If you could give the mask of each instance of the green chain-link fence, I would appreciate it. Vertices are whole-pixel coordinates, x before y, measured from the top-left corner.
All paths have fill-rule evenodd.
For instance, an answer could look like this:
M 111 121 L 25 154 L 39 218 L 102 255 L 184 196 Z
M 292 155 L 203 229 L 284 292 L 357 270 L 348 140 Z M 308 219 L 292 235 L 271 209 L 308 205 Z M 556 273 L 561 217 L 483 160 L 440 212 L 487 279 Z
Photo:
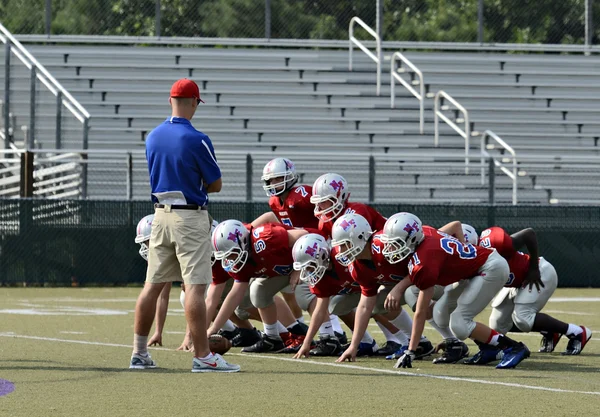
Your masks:
M 143 282 L 145 275 L 145 263 L 138 254 L 139 246 L 134 243 L 135 227 L 140 218 L 154 211 L 150 202 L 24 200 L 0 200 L 0 285 L 123 285 Z M 437 227 L 456 219 L 472 225 L 479 231 L 491 225 L 499 225 L 512 232 L 531 226 L 537 231 L 541 254 L 555 266 L 559 275 L 559 285 L 565 287 L 600 287 L 598 276 L 600 253 L 600 208 L 590 207 L 423 205 L 375 205 L 386 217 L 401 210 L 416 213 L 424 223 Z M 269 209 L 265 203 L 213 203 L 210 209 L 211 216 L 219 220 L 234 218 L 248 222 Z
M 593 30 L 593 22 L 600 22 L 600 0 L 541 0 L 531 1 L 509 0 L 181 0 L 1 0 L 0 5 L 0 19 L 8 29 L 17 34 L 48 34 L 156 36 L 323 39 L 348 39 L 348 25 L 351 18 L 357 16 L 375 29 L 379 6 L 383 40 L 410 41 L 525 43 L 584 43 L 586 20 L 590 29 L 588 41 L 596 43 L 600 30 Z M 591 12 L 586 15 L 586 5 Z

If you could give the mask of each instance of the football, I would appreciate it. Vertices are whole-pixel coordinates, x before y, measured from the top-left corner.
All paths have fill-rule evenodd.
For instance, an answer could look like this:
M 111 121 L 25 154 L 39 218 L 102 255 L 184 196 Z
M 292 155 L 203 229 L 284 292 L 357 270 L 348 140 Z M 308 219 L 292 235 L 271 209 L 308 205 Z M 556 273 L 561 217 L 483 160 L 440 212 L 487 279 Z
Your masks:
M 214 334 L 209 337 L 209 348 L 211 352 L 223 355 L 231 349 L 232 345 L 230 341 L 226 338 L 218 334 Z

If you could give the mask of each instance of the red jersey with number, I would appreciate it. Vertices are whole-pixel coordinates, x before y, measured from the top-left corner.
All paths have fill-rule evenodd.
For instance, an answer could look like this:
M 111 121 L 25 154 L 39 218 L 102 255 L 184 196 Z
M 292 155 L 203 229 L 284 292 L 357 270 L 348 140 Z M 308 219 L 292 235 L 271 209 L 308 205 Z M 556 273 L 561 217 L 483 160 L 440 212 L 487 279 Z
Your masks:
M 291 188 L 286 198 L 282 201 L 279 196 L 271 196 L 269 200 L 269 206 L 281 223 L 291 227 L 311 228 L 318 229 L 318 220 L 314 215 L 314 205 L 309 201 L 312 194 L 312 187 L 307 185 L 298 185 Z
M 250 229 L 250 242 L 249 255 L 246 263 L 239 273 L 228 272 L 229 275 L 239 282 L 249 282 L 251 278 L 267 278 L 290 275 L 293 270 L 292 263 L 293 265 L 292 253 L 289 243 L 288 232 L 291 228 L 282 224 L 269 223 Z
M 434 235 L 426 236 L 409 259 L 408 266 L 408 271 L 411 282 L 421 290 L 437 285 L 446 286 L 464 279 L 469 279 L 477 275 L 479 270 L 484 264 L 493 250 L 468 244 L 463 244 L 451 236 L 442 233 L 438 233 Z
M 505 230 L 499 227 L 492 227 L 483 231 L 480 238 L 479 245 L 488 248 L 495 248 L 501 256 L 507 260 L 510 271 L 509 277 L 505 287 L 512 287 L 517 288 L 521 287 L 528 273 L 530 260 L 530 256 L 514 249 L 512 239 Z
M 333 269 L 327 271 L 321 280 L 314 287 L 310 287 L 310 292 L 320 298 L 331 297 L 337 295 L 353 293 L 360 291 L 360 287 L 358 285 L 353 279 L 349 271 L 349 268 L 343 266 L 337 262 L 333 261 Z M 330 254 L 333 260 L 339 250 L 335 247 Z
M 367 220 L 371 227 L 371 230 L 382 230 L 387 219 L 381 215 L 377 210 L 363 203 L 347 203 L 345 209 L 341 212 L 340 216 L 346 214 L 358 214 L 362 216 Z M 333 225 L 337 218 L 327 222 L 320 220 L 318 226 L 321 234 L 326 238 L 331 238 L 331 233 Z

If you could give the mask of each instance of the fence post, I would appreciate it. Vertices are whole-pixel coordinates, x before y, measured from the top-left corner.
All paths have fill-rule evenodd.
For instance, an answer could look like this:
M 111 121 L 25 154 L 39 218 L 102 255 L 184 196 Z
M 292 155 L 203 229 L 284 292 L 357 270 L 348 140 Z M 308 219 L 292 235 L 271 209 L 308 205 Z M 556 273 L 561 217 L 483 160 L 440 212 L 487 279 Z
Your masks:
M 133 197 L 133 177 L 132 179 L 133 171 L 132 152 L 127 152 L 127 156 L 126 160 L 127 170 L 126 184 L 127 188 L 127 201 L 131 201 Z
M 56 149 L 61 149 L 62 143 L 61 145 L 62 115 L 62 93 L 58 90 L 56 98 L 56 130 L 55 145 Z
M 10 149 L 10 106 L 10 62 L 11 46 L 9 41 L 7 40 L 5 47 L 5 69 L 4 92 L 4 135 L 5 139 L 4 146 L 5 149 Z
M 20 197 L 22 198 L 33 197 L 33 184 L 34 158 L 34 154 L 28 150 L 22 153 L 21 153 L 20 176 Z
M 51 0 L 46 0 L 45 3 L 45 23 L 46 35 L 49 37 L 51 34 L 51 16 L 52 12 L 51 7 Z
M 369 199 L 368 199 L 370 204 L 373 204 L 375 199 L 375 180 L 376 168 L 374 156 L 371 155 L 369 158 Z
M 383 22 L 384 6 L 384 2 L 381 0 L 376 0 L 376 32 L 379 37 L 383 42 Z M 377 57 L 380 58 L 382 57 Z
M 246 161 L 246 201 L 251 202 L 253 198 L 252 194 L 252 178 L 253 162 L 251 154 L 247 154 Z
M 30 113 L 29 128 L 28 149 L 35 149 L 35 118 L 36 96 L 36 82 L 37 78 L 36 71 L 36 67 L 32 66 L 31 70 L 30 85 Z
M 593 17 L 592 0 L 585 0 L 585 46 L 592 46 L 593 28 Z
M 483 21 L 484 17 L 484 0 L 479 0 L 478 7 L 478 42 L 483 45 L 484 39 L 483 35 L 484 23 Z
M 493 157 L 488 158 L 489 166 L 488 170 L 489 182 L 489 196 L 488 200 L 490 205 L 494 205 L 495 203 L 495 165 Z
M 160 38 L 161 34 L 161 4 L 160 0 L 156 0 L 155 3 L 155 36 Z
M 82 173 L 81 198 L 83 199 L 87 199 L 87 189 L 88 167 L 88 155 L 87 153 L 83 153 L 81 154 L 82 162 Z
M 271 0 L 265 0 L 265 38 L 270 40 L 271 36 Z

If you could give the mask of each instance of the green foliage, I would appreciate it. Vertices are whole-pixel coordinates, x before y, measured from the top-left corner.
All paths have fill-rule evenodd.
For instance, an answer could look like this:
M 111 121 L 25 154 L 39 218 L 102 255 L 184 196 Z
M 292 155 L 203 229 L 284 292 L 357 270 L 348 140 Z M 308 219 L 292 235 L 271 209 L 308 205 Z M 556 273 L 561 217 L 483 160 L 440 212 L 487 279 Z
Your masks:
M 486 42 L 509 43 L 582 43 L 584 34 L 584 0 L 484 0 L 484 36 Z M 473 42 L 477 40 L 478 24 L 478 0 L 382 0 L 384 4 L 383 32 L 385 40 L 422 41 Z M 161 0 L 161 36 L 220 37 L 265 37 L 265 0 Z M 157 0 L 52 0 L 52 19 L 51 30 L 53 34 L 74 34 L 152 36 L 156 35 L 155 9 Z M 349 20 L 357 15 L 374 29 L 376 25 L 376 0 L 271 0 L 271 34 L 272 38 L 323 39 L 347 39 Z M 45 0 L 0 0 L 0 21 L 14 33 L 45 33 Z M 594 22 L 600 22 L 600 2 L 594 2 Z M 355 36 L 369 38 L 360 29 Z

